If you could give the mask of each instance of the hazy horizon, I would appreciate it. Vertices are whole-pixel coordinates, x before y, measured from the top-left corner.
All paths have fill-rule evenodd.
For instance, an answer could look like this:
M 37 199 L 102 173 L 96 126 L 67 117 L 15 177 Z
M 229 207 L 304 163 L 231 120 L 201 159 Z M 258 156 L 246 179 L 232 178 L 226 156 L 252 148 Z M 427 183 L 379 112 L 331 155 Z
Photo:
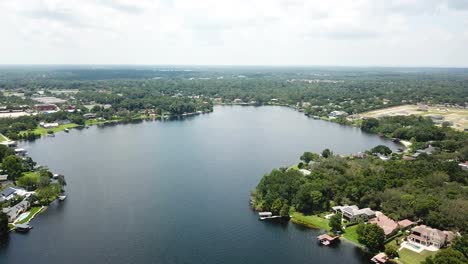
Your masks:
M 195 1 L 185 0 L 144 0 L 140 1 L 118 0 L 85 0 L 77 2 L 58 0 L 28 0 L 20 1 L 6 0 L 0 2 L 1 65 L 97 65 L 180 66 L 267 66 L 290 67 L 397 67 L 468 68 L 468 0 L 390 0 L 384 1 L 362 0 L 357 1 L 253 0 L 226 0 L 222 1 L 208 0 Z

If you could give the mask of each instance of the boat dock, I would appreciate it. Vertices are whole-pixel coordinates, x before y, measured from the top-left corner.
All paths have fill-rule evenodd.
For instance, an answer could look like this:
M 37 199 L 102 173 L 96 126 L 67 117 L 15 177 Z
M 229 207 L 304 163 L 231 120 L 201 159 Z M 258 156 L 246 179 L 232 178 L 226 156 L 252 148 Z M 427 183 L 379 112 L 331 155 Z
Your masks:
M 339 239 L 339 236 L 331 236 L 327 234 L 322 234 L 317 237 L 318 241 L 323 245 L 327 246 L 331 244 L 335 241 Z
M 260 212 L 258 213 L 259 215 L 259 219 L 262 220 L 272 219 L 281 218 L 286 218 L 290 216 L 283 216 L 277 215 L 273 215 L 272 212 Z

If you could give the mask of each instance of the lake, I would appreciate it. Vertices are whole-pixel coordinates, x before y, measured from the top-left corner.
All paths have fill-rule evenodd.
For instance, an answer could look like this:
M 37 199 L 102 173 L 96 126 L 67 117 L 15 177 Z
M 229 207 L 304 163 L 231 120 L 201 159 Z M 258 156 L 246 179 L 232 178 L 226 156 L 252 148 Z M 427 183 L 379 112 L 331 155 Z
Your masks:
M 338 154 L 349 154 L 369 149 L 379 144 L 385 144 L 395 149 L 396 145 L 377 136 L 364 133 L 359 129 L 309 118 L 287 107 L 216 106 L 213 113 L 170 121 L 146 121 L 141 123 L 90 128 L 57 134 L 54 138 L 48 137 L 22 144 L 32 158 L 40 164 L 49 166 L 52 172 L 64 174 L 68 183 L 67 190 L 68 199 L 61 203 L 54 202 L 46 212 L 32 221 L 34 229 L 27 234 L 12 233 L 7 244 L 0 248 L 0 263 L 48 263 L 226 263 L 368 263 L 369 257 L 362 254 L 360 250 L 344 241 L 335 247 L 322 247 L 317 244 L 316 237 L 321 231 L 307 229 L 292 223 L 259 221 L 257 214 L 249 207 L 249 195 L 264 174 L 275 168 L 296 163 L 304 151 L 320 151 L 328 147 Z

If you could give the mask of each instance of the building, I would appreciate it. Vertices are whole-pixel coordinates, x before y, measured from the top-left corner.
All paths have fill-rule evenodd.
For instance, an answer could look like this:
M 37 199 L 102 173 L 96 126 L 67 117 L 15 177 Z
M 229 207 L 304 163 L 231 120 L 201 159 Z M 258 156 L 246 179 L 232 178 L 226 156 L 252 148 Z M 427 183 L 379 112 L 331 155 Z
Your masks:
M 468 170 L 468 161 L 465 161 L 467 162 L 457 164 L 463 169 L 461 170 Z
M 36 104 L 34 107 L 34 108 L 36 111 L 50 113 L 56 112 L 60 109 L 54 104 Z
M 54 123 L 50 123 L 40 122 L 40 126 L 42 126 L 42 127 L 47 129 L 51 128 L 55 128 L 59 126 L 59 123 L 55 122 Z
M 331 119 L 335 119 L 342 116 L 346 116 L 349 114 L 343 111 L 333 111 L 329 113 L 329 118 Z
M 88 113 L 86 114 L 85 114 L 82 116 L 86 119 L 91 119 L 96 118 L 96 114 L 92 113 Z
M 376 217 L 370 220 L 369 223 L 374 224 L 375 224 L 384 230 L 386 237 L 388 237 L 394 234 L 398 229 L 398 223 L 385 215 L 381 212 L 376 211 L 378 212 L 375 212 L 376 216 Z
M 385 253 L 380 253 L 376 255 L 371 259 L 371 260 L 375 263 L 384 264 L 382 263 L 387 263 L 389 259 L 388 258 Z
M 299 169 L 300 172 L 305 176 L 307 176 L 311 174 L 311 171 L 304 169 Z
M 351 205 L 353 206 L 344 205 L 346 206 L 336 206 L 331 208 L 336 212 L 334 213 L 341 213 L 343 217 L 344 218 L 352 222 L 359 221 L 357 220 L 362 220 L 366 221 L 370 219 L 375 217 L 375 212 L 369 208 L 366 208 L 360 209 L 355 205 Z
M 13 198 L 16 194 L 16 192 L 17 190 L 13 188 L 9 187 L 8 187 L 1 192 L 0 193 L 0 197 L 1 197 L 5 200 L 9 200 Z
M 404 230 L 415 225 L 415 223 L 407 219 L 403 219 L 405 220 L 398 221 L 398 227 L 403 230 Z
M 423 225 L 419 225 L 411 229 L 411 234 L 407 237 L 408 241 L 419 244 L 424 246 L 431 247 L 431 246 L 439 249 L 445 246 L 451 242 L 455 238 L 455 234 L 450 231 L 443 231 Z
M 3 211 L 7 216 L 9 222 L 14 222 L 19 215 L 25 212 L 29 209 L 30 205 L 30 204 L 28 201 L 24 200 L 14 206 L 8 208 L 4 208 Z
M 0 182 L 5 181 L 7 181 L 8 175 L 6 174 L 2 174 L 4 175 L 0 175 Z
M 433 153 L 436 149 L 437 148 L 435 148 L 431 145 L 430 144 L 427 148 L 423 149 L 421 149 L 417 150 L 415 154 L 413 154 L 413 157 L 417 157 L 422 154 L 432 155 Z

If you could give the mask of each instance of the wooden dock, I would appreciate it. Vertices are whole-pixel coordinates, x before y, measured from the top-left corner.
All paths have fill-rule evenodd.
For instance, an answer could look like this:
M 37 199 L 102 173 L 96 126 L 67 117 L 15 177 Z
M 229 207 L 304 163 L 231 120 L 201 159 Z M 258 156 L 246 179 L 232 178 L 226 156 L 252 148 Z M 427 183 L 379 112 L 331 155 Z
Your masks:
M 339 239 L 339 236 L 331 236 L 327 234 L 322 234 L 317 237 L 318 241 L 323 245 L 327 246 L 331 244 Z

